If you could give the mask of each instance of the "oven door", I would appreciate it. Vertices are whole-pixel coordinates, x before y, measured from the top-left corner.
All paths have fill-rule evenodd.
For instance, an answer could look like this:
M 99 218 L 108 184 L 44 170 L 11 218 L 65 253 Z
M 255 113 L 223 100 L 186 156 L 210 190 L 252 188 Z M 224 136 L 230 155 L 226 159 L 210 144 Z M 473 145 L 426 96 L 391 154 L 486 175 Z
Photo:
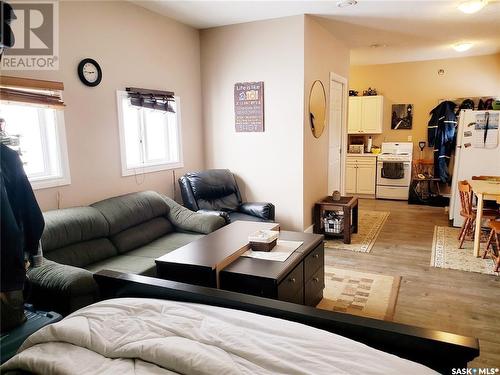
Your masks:
M 411 181 L 411 162 L 391 161 L 377 161 L 377 185 L 390 186 L 409 186 Z M 399 173 L 398 167 L 396 163 L 403 163 L 403 170 Z M 384 170 L 383 172 L 384 162 L 391 171 L 386 170 L 384 174 Z

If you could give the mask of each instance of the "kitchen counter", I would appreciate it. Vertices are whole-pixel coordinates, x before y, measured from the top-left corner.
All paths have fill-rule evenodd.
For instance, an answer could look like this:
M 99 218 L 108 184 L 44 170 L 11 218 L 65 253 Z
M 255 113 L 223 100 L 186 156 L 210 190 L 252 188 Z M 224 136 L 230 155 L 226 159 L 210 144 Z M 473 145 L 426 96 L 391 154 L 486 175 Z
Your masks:
M 367 153 L 361 154 L 351 153 L 347 153 L 347 157 L 375 157 L 379 156 L 377 154 Z

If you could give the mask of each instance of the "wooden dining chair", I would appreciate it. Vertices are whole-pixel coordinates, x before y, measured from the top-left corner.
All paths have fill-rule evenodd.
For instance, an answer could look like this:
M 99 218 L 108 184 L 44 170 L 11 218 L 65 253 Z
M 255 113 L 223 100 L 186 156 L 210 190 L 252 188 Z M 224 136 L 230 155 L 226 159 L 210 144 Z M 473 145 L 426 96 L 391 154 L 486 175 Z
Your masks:
M 461 249 L 466 238 L 468 237 L 473 239 L 474 231 L 474 224 L 476 217 L 477 212 L 473 205 L 473 193 L 471 187 L 467 181 L 458 181 L 458 189 L 460 198 L 461 208 L 460 215 L 465 219 L 459 234 L 459 248 Z M 488 219 L 495 219 L 498 215 L 497 210 L 483 209 L 483 218 Z M 479 232 L 474 235 L 481 235 Z
M 490 220 L 488 224 L 491 229 L 484 253 L 483 254 L 483 259 L 489 256 L 495 261 L 495 265 L 494 272 L 500 272 L 500 242 L 499 238 L 500 234 L 500 221 Z M 493 244 L 493 240 L 495 240 L 495 244 Z

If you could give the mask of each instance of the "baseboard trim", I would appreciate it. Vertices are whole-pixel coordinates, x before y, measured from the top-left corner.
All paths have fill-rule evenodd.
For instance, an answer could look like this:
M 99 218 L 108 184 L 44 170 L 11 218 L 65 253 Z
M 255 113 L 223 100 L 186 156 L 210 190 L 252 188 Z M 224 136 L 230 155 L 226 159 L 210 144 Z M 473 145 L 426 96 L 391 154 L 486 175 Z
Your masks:
M 310 226 L 304 230 L 304 233 L 313 233 L 313 229 L 314 225 L 312 225 Z

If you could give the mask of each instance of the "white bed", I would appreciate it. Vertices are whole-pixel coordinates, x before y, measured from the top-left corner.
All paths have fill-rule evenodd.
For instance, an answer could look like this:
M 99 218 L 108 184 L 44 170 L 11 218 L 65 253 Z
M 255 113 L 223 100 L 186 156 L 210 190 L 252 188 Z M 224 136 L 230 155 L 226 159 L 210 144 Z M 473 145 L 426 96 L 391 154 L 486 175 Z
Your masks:
M 234 310 L 198 304 L 174 302 L 165 300 L 130 298 L 122 298 L 103 301 L 79 310 L 62 320 L 35 333 L 22 346 L 19 353 L 0 368 L 2 372 L 12 370 L 22 370 L 44 375 L 55 374 L 205 374 L 209 375 L 242 374 L 329 374 L 437 374 L 432 369 L 375 349 L 341 336 L 300 324 L 270 317 Z

